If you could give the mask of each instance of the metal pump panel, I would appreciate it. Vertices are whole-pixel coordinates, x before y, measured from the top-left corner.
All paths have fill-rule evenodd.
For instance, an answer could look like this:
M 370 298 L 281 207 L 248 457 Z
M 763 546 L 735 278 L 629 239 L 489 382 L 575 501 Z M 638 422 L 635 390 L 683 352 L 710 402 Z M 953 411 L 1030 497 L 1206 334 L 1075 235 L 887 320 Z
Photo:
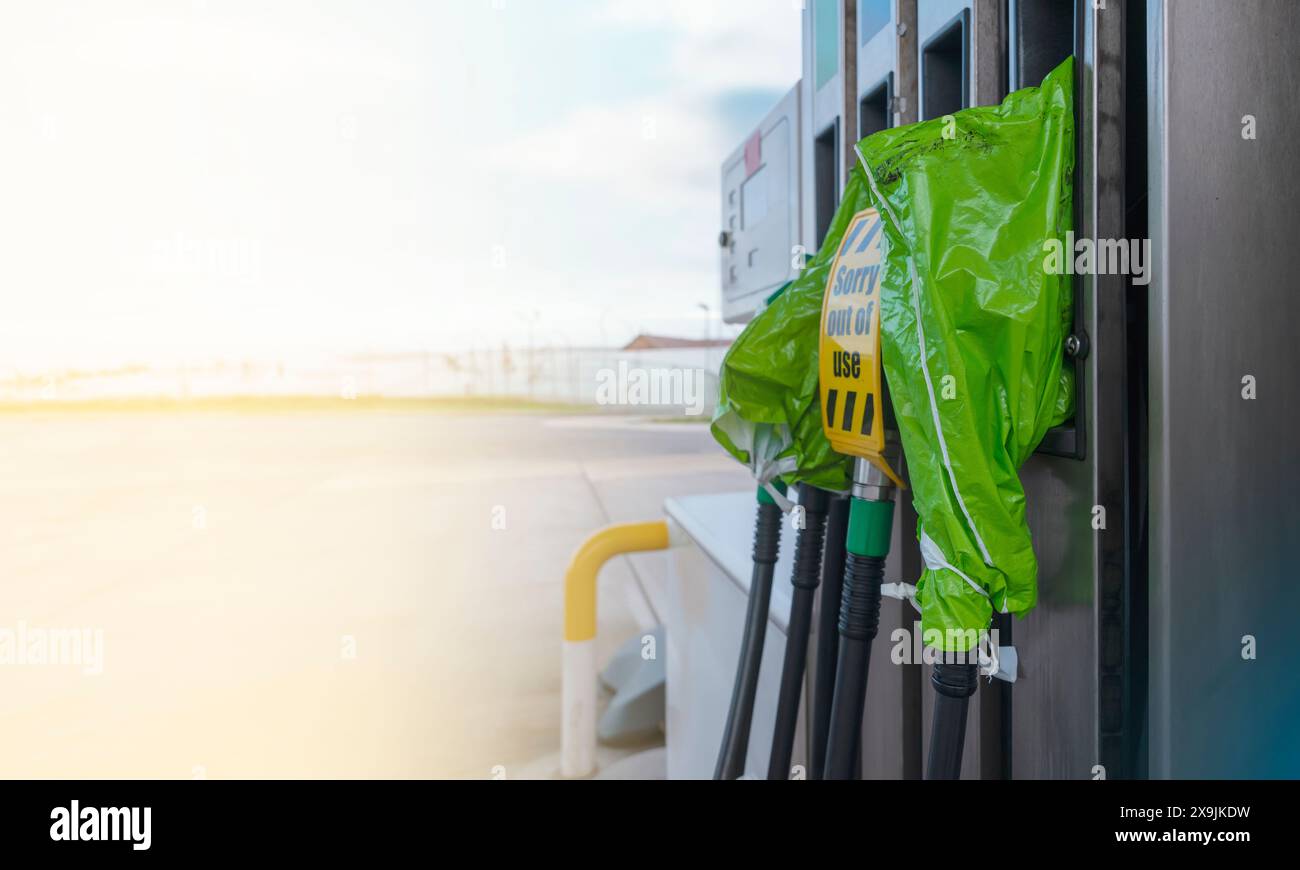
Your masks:
M 723 318 L 728 323 L 746 322 L 772 293 L 797 275 L 801 259 L 798 255 L 800 212 L 799 162 L 800 86 L 796 85 L 722 165 L 722 229 L 719 236 Z

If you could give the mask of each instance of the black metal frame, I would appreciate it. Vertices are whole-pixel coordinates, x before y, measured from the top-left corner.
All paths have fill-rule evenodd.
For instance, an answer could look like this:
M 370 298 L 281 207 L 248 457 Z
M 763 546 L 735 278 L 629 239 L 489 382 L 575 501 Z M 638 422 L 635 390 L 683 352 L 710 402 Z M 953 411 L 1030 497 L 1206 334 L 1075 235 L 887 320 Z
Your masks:
M 1035 452 L 1083 461 L 1087 454 L 1087 428 L 1085 379 L 1087 375 L 1087 358 L 1090 347 L 1090 341 L 1084 328 L 1086 313 L 1081 277 L 1075 274 L 1072 278 L 1073 302 L 1073 321 L 1070 334 L 1079 341 L 1079 350 L 1071 356 L 1064 347 L 1061 351 L 1074 366 L 1075 414 L 1073 419 L 1048 431 Z M 1077 232 L 1083 221 L 1083 203 L 1078 187 L 1082 153 L 1081 131 L 1082 123 L 1079 95 L 1084 93 L 1085 82 L 1083 32 L 1080 21 L 1088 0 L 1079 0 L 1074 17 L 1075 94 L 1074 107 L 1075 135 L 1074 139 L 1075 165 L 1073 208 L 1073 224 Z M 1015 20 L 1011 17 L 1008 38 L 1013 43 L 1008 52 L 1009 57 L 1016 53 Z
M 826 233 L 842 198 L 844 183 L 841 154 L 842 130 L 841 118 L 838 114 L 833 122 L 829 123 L 813 136 L 814 180 L 813 202 L 814 228 L 817 234 L 816 242 L 817 250 L 821 247 Z M 828 206 L 829 219 L 825 228 L 821 226 L 821 208 L 819 184 L 819 173 L 821 168 L 817 163 L 819 142 L 830 133 L 832 138 L 831 155 L 831 168 L 834 180 L 834 189 L 831 202 Z
M 1143 436 L 1146 335 L 1134 333 L 1131 276 L 1100 274 L 1093 277 L 1093 402 L 1095 503 L 1107 508 L 1109 522 L 1095 533 L 1095 564 L 1097 760 L 1108 778 L 1131 778 L 1146 773 L 1138 758 L 1144 730 L 1142 697 L 1146 690 L 1145 611 L 1147 568 L 1142 552 L 1140 517 L 1145 513 L 1147 461 Z M 1089 228 L 1096 238 L 1124 238 L 1132 225 L 1126 209 L 1127 190 L 1146 155 L 1129 153 L 1128 125 L 1145 125 L 1145 117 L 1134 117 L 1127 103 L 1128 27 L 1146 28 L 1143 17 L 1129 18 L 1122 6 L 1108 12 L 1093 10 L 1091 0 L 1076 0 L 1076 20 L 1091 14 L 1094 25 L 1090 87 L 1081 93 L 1096 110 L 1091 120 L 1092 186 L 1094 225 Z
M 858 100 L 858 140 L 865 138 L 867 134 L 862 130 L 862 105 L 873 98 L 883 87 L 885 94 L 887 122 L 884 130 L 894 127 L 894 113 L 893 109 L 895 96 L 894 85 L 894 72 L 892 70 L 870 87 Z

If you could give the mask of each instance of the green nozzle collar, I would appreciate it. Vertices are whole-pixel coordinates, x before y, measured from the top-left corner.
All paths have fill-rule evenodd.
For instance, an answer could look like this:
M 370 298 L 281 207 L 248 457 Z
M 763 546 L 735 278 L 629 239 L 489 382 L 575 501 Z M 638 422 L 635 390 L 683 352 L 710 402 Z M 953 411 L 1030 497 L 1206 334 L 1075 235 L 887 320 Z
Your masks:
M 846 545 L 847 551 L 863 556 L 884 557 L 889 553 L 894 505 L 893 501 L 876 501 L 854 498 L 851 501 Z

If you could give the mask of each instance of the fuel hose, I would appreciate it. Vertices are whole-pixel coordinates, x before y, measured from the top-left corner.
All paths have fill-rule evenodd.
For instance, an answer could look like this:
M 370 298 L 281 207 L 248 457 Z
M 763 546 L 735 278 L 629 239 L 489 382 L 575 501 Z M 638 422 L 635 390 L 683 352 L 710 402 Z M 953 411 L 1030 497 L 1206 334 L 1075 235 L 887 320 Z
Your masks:
M 827 515 L 821 587 L 821 604 L 818 614 L 818 624 L 811 724 L 812 731 L 810 744 L 809 775 L 810 779 L 821 779 L 824 767 L 836 673 L 838 641 L 838 626 L 846 552 L 845 546 L 850 500 L 847 496 L 835 496 L 831 501 Z
M 799 491 L 799 509 L 803 522 L 797 533 L 791 578 L 792 594 L 787 636 L 768 771 L 768 780 L 781 780 L 789 778 L 809 643 L 815 595 L 820 582 L 821 566 L 830 493 L 809 485 L 801 485 Z
M 933 668 L 931 682 L 936 692 L 926 777 L 930 780 L 954 780 L 960 778 L 969 700 L 976 690 L 978 675 L 978 665 L 965 660 L 975 653 L 945 653 Z
M 760 486 L 757 491 L 757 500 L 753 552 L 753 564 L 744 631 L 730 705 L 714 773 L 714 779 L 737 779 L 743 774 L 748 747 L 752 716 L 764 643 L 774 572 L 779 553 L 780 533 L 783 513 L 766 489 Z

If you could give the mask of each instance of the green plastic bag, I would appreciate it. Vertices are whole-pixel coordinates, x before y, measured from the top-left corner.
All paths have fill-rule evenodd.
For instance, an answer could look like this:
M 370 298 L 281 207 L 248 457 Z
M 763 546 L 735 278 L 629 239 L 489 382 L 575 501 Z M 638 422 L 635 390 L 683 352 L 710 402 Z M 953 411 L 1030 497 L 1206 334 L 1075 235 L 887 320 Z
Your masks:
M 716 440 L 738 460 L 750 467 L 761 485 L 779 477 L 789 484 L 806 483 L 829 491 L 845 492 L 851 484 L 851 459 L 833 451 L 823 432 L 818 384 L 818 351 L 822 305 L 830 269 L 841 240 L 855 213 L 871 206 L 863 174 L 855 169 L 846 185 L 844 195 L 819 252 L 806 264 L 798 277 L 784 287 L 739 335 L 725 355 L 720 374 L 720 399 L 710 428 Z
M 1070 278 L 1047 270 L 1048 240 L 1063 240 L 1072 227 L 1073 115 L 1073 60 L 1067 60 L 1036 87 L 1012 93 L 1000 106 L 972 108 L 950 116 L 877 133 L 857 144 L 871 199 L 884 218 L 885 265 L 881 293 L 881 334 L 883 363 L 907 461 L 925 567 L 917 588 L 925 643 L 951 651 L 971 650 L 995 609 L 1023 616 L 1037 603 L 1037 571 L 1018 471 L 1049 429 L 1073 414 L 1072 369 L 1063 364 L 1072 306 Z

